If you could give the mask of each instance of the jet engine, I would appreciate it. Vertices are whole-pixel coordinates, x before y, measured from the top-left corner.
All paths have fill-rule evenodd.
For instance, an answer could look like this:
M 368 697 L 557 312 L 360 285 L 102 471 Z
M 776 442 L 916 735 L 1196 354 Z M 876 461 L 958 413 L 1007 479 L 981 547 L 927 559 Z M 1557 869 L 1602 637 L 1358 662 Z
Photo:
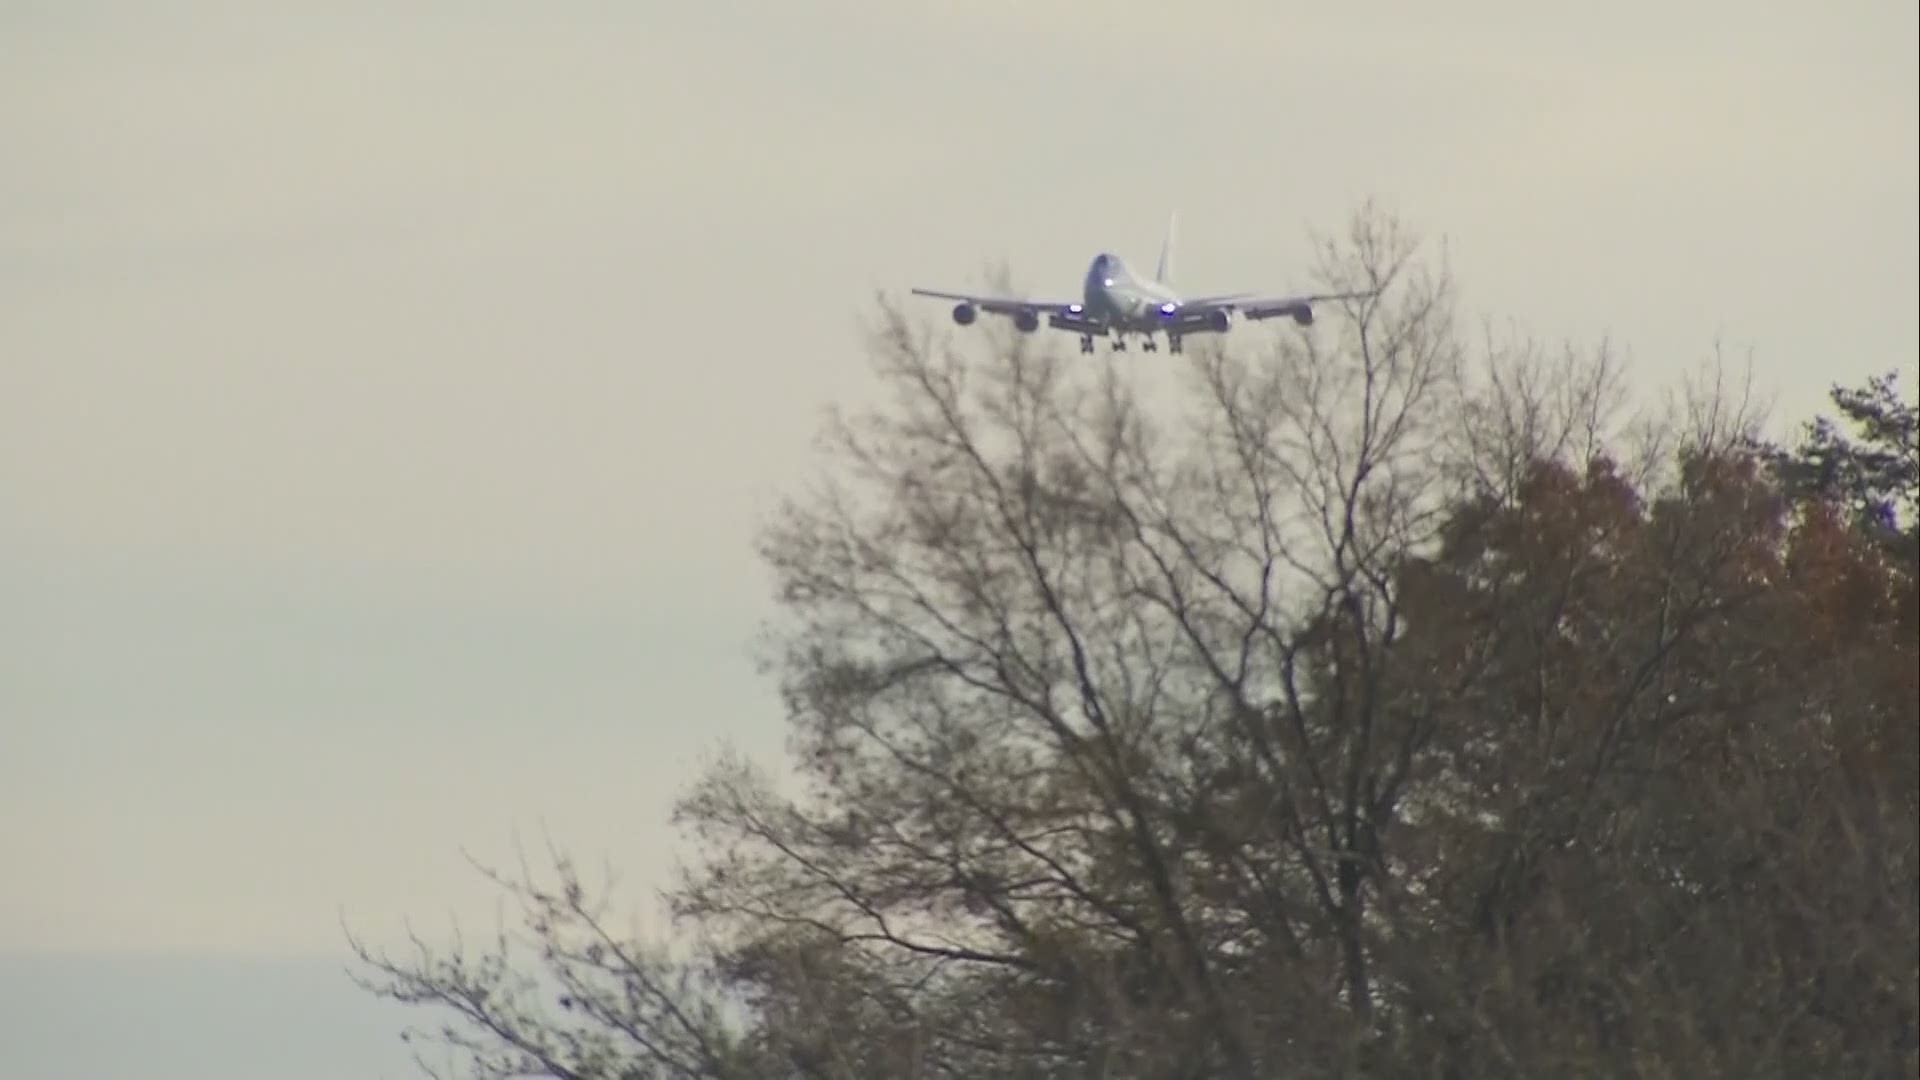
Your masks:
M 1230 312 L 1224 309 L 1216 309 L 1206 314 L 1206 326 L 1216 332 L 1224 333 L 1228 331 L 1231 325 L 1232 318 Z
M 977 316 L 976 308 L 972 304 L 963 302 L 955 306 L 952 311 L 952 317 L 955 323 L 964 326 L 968 325 L 974 322 Z
M 1314 316 L 1310 305 L 1303 304 L 1294 308 L 1291 313 L 1293 319 L 1299 326 L 1307 326 L 1312 324 Z
M 1039 318 L 1037 313 L 1030 309 L 1023 309 L 1016 313 L 1013 320 L 1017 329 L 1024 333 L 1031 333 L 1037 330 L 1039 326 Z

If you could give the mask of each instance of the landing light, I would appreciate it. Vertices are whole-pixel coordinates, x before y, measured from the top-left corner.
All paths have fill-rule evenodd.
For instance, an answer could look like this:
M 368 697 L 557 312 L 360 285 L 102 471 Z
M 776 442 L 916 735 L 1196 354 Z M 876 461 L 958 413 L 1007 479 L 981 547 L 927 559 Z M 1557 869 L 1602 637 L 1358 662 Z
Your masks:
M 1166 314 L 1171 314 L 1175 312 L 1177 308 L 1176 304 L 1169 302 L 1161 305 L 1160 310 Z

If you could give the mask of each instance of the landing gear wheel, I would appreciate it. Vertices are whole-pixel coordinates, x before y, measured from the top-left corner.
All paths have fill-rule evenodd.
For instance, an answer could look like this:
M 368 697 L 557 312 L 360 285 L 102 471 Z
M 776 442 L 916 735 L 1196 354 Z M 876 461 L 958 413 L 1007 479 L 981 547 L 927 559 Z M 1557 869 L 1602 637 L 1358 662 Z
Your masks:
M 1112 346 L 1112 351 L 1117 352 L 1123 352 L 1127 350 L 1127 344 L 1124 336 L 1118 336 L 1113 339 Z
M 1088 334 L 1081 335 L 1080 348 L 1080 352 L 1084 354 L 1089 354 L 1095 351 L 1094 341 L 1092 335 Z
M 1169 336 L 1168 348 L 1169 354 L 1183 354 L 1183 343 L 1180 337 L 1176 336 Z
M 1158 345 L 1154 337 L 1148 336 L 1143 341 L 1142 347 L 1143 351 L 1151 352 L 1158 350 Z

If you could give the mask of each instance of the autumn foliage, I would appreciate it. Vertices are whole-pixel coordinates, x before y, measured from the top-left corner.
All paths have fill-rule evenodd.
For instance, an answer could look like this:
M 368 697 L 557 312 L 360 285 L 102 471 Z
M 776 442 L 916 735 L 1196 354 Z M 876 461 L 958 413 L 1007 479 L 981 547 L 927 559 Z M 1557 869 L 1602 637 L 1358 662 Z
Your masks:
M 1878 1063 L 1891 1075 L 1912 1060 L 1915 1010 L 1915 774 L 1920 720 L 1912 568 L 1895 566 L 1825 502 L 1788 503 L 1752 455 L 1688 460 L 1673 493 L 1649 502 L 1602 457 L 1582 469 L 1541 462 L 1510 506 L 1468 508 L 1439 558 L 1412 565 L 1404 590 L 1422 664 L 1456 670 L 1481 648 L 1490 656 L 1474 690 L 1438 728 L 1434 752 L 1455 782 L 1444 808 L 1412 828 L 1434 835 L 1430 945 L 1461 964 L 1420 1007 L 1435 1010 L 1433 1061 L 1457 1060 L 1461 1075 L 1853 1075 Z

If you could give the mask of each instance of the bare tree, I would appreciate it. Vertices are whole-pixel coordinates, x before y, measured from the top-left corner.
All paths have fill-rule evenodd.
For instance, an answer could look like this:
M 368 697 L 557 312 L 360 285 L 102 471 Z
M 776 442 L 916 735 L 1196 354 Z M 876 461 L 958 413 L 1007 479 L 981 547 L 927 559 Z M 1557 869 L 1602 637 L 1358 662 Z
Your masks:
M 533 1076 L 572 1080 L 646 1080 L 693 1077 L 730 1080 L 773 1075 L 725 1014 L 731 1004 L 712 966 L 695 957 L 675 957 L 611 922 L 607 900 L 589 892 L 570 859 L 550 849 L 552 885 L 542 885 L 523 860 L 517 877 L 482 867 L 481 872 L 519 905 L 522 933 L 499 928 L 487 949 L 474 956 L 456 926 L 452 943 L 437 945 L 410 931 L 411 955 L 401 959 L 347 934 L 352 951 L 366 972 L 354 978 L 367 991 L 405 1004 L 433 1006 L 447 1018 L 431 1039 L 412 1031 L 405 1037 L 417 1046 L 436 1041 L 448 1052 L 444 1071 L 417 1051 L 415 1060 L 429 1076 L 500 1080 Z

